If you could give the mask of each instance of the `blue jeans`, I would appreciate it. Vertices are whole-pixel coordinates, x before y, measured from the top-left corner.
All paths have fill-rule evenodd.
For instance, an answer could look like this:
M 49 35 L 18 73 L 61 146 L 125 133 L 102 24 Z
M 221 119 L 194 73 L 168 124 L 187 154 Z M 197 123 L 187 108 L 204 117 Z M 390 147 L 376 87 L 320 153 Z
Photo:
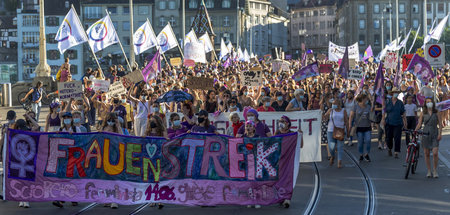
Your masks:
M 36 118 L 37 119 L 35 119 L 38 124 L 39 122 L 39 120 L 41 108 L 41 102 L 37 103 L 35 103 L 33 102 L 31 106 L 32 106 L 31 109 L 35 114 Z
M 365 132 L 357 132 L 358 142 L 358 150 L 361 155 L 364 154 L 364 144 L 366 147 L 366 151 L 367 155 L 370 151 L 371 147 L 371 131 L 367 131 Z
M 340 141 L 333 138 L 333 132 L 327 132 L 328 141 L 328 145 L 330 153 L 332 157 L 335 157 L 335 152 L 337 146 L 337 156 L 338 160 L 342 160 L 343 147 L 344 141 Z

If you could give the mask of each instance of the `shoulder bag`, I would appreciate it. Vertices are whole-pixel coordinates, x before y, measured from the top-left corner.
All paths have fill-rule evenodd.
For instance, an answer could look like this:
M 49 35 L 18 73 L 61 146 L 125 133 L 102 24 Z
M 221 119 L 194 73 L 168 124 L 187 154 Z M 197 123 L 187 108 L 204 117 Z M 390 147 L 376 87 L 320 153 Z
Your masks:
M 333 132 L 332 137 L 337 140 L 342 141 L 345 139 L 345 130 L 344 128 L 340 128 L 335 126 L 333 114 L 331 116 L 331 117 L 333 124 Z M 332 113 L 334 113 L 334 109 L 333 111 Z

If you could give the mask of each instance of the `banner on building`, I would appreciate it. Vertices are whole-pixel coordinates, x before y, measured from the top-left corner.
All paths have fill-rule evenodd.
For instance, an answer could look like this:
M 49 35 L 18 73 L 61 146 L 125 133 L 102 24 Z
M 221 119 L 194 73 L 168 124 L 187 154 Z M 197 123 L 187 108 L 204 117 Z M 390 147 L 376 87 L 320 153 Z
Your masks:
M 330 61 L 334 61 L 337 62 L 338 60 L 343 58 L 345 51 L 345 46 L 339 46 L 335 44 L 330 41 L 329 44 L 328 54 L 328 58 Z M 350 58 L 354 59 L 358 59 L 360 58 L 359 53 L 359 48 L 358 43 L 356 43 L 348 47 L 349 57 Z
M 115 203 L 126 205 L 157 202 L 180 205 L 266 205 L 278 203 L 291 198 L 296 178 L 293 173 L 298 171 L 299 163 L 294 161 L 300 156 L 298 137 L 297 133 L 268 138 L 231 138 L 227 136 L 217 135 L 186 134 L 168 141 L 163 138 L 125 136 L 109 133 L 83 133 L 79 134 L 57 133 L 44 133 L 9 130 L 5 154 L 5 199 L 12 201 L 45 202 L 56 200 L 65 201 L 107 203 Z
M 58 86 L 58 92 L 59 100 L 64 101 L 68 101 L 71 99 L 76 99 L 81 98 L 83 97 L 82 82 L 80 81 L 74 81 L 70 82 L 58 82 L 57 88 Z
M 258 119 L 267 124 L 273 133 L 278 129 L 279 121 L 283 115 L 289 117 L 292 125 L 291 130 L 296 131 L 299 127 L 303 132 L 304 145 L 301 151 L 300 162 L 318 162 L 322 161 L 321 154 L 321 128 L 322 112 L 319 110 L 314 110 L 312 111 L 277 112 L 259 112 Z M 218 115 L 213 114 L 209 114 L 209 120 L 217 129 L 220 134 L 226 134 L 227 129 L 232 126 L 229 119 L 229 113 L 225 112 Z M 238 112 L 241 121 L 244 121 L 243 112 Z M 182 113 L 178 113 L 181 119 L 183 117 Z M 166 125 L 169 126 L 168 118 L 167 120 Z M 173 113 L 168 113 L 167 116 L 169 116 Z

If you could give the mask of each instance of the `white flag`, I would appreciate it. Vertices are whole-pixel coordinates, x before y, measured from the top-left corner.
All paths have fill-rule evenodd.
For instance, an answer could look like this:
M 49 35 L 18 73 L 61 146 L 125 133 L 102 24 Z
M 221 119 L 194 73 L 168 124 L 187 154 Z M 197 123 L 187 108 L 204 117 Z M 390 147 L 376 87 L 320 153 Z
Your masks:
M 197 41 L 193 41 L 188 43 L 187 43 L 184 48 L 184 58 L 187 59 L 193 60 L 198 63 L 207 63 L 206 61 L 206 57 L 204 47 L 202 43 Z
M 116 32 L 113 24 L 111 20 L 109 15 L 107 15 L 90 26 L 87 31 L 88 39 L 89 44 L 94 52 L 94 53 L 99 51 L 111 45 L 119 42 L 119 39 Z
M 233 51 L 233 46 L 231 42 L 229 41 L 228 45 L 227 43 L 227 48 L 230 53 Z
M 439 41 L 443 32 L 444 28 L 446 27 L 449 16 L 448 14 L 447 16 L 442 19 L 441 21 L 431 33 L 431 38 L 436 40 Z
M 192 29 L 185 37 L 184 44 L 185 46 L 188 43 L 193 42 L 198 40 L 196 34 Z
M 207 32 L 199 38 L 199 41 L 203 43 L 205 51 L 205 53 L 208 53 L 214 50 L 214 48 L 212 44 L 209 36 Z
M 88 41 L 82 25 L 76 13 L 72 7 L 68 13 L 61 24 L 55 38 L 56 41 L 58 41 L 58 48 L 61 54 L 62 54 L 68 49 L 72 47 L 83 43 Z
M 224 56 L 225 57 L 229 52 L 229 51 L 222 37 L 221 42 L 220 57 L 219 59 L 222 60 Z
M 247 51 L 247 49 L 245 49 L 244 52 L 244 62 L 250 62 L 250 57 Z
M 240 47 L 238 49 L 238 57 L 239 61 L 244 61 L 244 55 Z
M 429 32 L 428 33 L 425 37 L 424 39 L 424 43 L 422 47 L 420 48 L 425 49 L 425 45 L 431 40 L 431 35 L 434 29 L 434 26 L 436 22 L 437 18 L 435 18 L 433 22 Z M 426 30 L 425 28 L 424 31 Z
M 161 53 L 164 53 L 169 50 L 177 46 L 178 44 L 177 40 L 170 25 L 171 24 L 167 24 L 159 34 L 158 33 L 157 40 L 158 42 L 160 47 Z
M 400 49 L 405 47 L 410 35 L 411 31 L 411 28 L 410 30 L 406 36 L 400 43 L 396 50 L 396 51 L 400 50 Z
M 156 36 L 153 30 L 149 21 L 147 20 L 145 23 L 136 30 L 133 36 L 134 50 L 136 55 L 138 55 L 153 47 L 155 47 L 157 44 Z

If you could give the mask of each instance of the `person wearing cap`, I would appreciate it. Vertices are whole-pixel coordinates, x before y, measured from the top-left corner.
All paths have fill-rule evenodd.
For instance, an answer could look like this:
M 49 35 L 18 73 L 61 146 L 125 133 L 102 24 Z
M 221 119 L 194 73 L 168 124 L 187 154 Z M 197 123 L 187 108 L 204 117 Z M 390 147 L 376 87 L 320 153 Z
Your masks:
M 61 118 L 63 118 L 59 115 L 61 114 L 60 110 L 60 104 L 55 102 L 49 105 L 50 112 L 47 117 L 46 119 L 45 132 L 54 132 L 59 131 L 59 129 L 61 126 Z
M 209 114 L 206 110 L 201 110 L 197 115 L 197 117 L 198 123 L 191 128 L 190 131 L 190 132 L 195 133 L 203 133 L 218 134 L 216 127 L 212 125 L 211 124 L 208 118 Z
M 272 102 L 271 107 L 272 107 L 276 110 L 274 111 L 280 112 L 285 111 L 289 103 L 284 99 L 283 94 L 281 91 L 279 91 L 275 93 L 275 100 L 276 101 Z
M 296 89 L 294 93 L 294 98 L 291 100 L 286 108 L 286 111 L 304 111 L 306 106 L 308 105 L 304 103 L 304 99 L 305 91 L 302 89 Z
M 405 108 L 403 102 L 397 99 L 400 92 L 395 86 L 389 93 L 385 102 L 383 108 L 385 112 L 382 119 L 381 124 L 385 126 L 386 136 L 386 140 L 388 148 L 388 155 L 392 157 L 392 148 L 395 146 L 394 150 L 395 158 L 399 158 L 398 155 L 400 153 L 401 145 L 401 140 L 402 128 L 407 127 L 407 124 L 405 112 Z
M 244 113 L 244 118 L 248 121 L 253 121 L 255 125 L 256 133 L 259 137 L 270 137 L 273 135 L 272 134 L 268 126 L 263 122 L 258 119 L 259 113 L 254 109 L 250 109 L 245 112 Z M 239 128 L 238 133 L 236 136 L 237 137 L 242 137 L 245 131 L 245 125 L 244 125 Z
M 271 98 L 267 96 L 262 99 L 263 106 L 262 104 L 257 110 L 259 112 L 275 112 L 275 110 L 272 106 L 271 108 Z

